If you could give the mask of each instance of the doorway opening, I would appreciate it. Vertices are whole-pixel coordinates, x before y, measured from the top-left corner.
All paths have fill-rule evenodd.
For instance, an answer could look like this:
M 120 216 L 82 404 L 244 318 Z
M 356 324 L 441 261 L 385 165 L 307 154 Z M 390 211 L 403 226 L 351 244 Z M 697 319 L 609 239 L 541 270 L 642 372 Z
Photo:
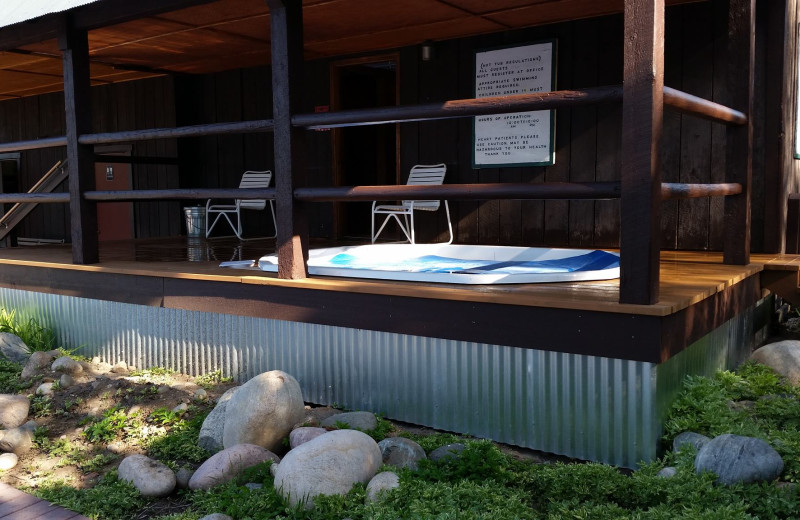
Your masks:
M 390 124 L 347 127 L 333 130 L 333 185 L 346 186 L 397 184 L 399 179 L 399 126 Z M 392 54 L 336 62 L 331 65 L 331 97 L 333 110 L 348 110 L 397 105 L 399 101 L 398 76 L 398 55 Z M 334 238 L 364 240 L 370 237 L 371 202 L 366 202 L 334 203 L 333 212 L 333 222 Z

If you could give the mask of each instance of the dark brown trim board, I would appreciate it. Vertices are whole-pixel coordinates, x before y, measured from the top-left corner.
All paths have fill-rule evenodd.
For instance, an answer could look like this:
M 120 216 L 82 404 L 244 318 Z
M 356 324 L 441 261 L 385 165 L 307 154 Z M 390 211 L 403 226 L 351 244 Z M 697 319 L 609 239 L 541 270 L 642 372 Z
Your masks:
M 664 316 L 539 307 L 522 305 L 442 299 L 245 283 L 61 269 L 5 264 L 0 271 L 0 287 L 144 305 L 372 330 L 393 333 L 493 344 L 656 363 L 662 363 L 732 318 L 752 307 L 762 296 L 760 276 L 756 273 L 680 311 Z

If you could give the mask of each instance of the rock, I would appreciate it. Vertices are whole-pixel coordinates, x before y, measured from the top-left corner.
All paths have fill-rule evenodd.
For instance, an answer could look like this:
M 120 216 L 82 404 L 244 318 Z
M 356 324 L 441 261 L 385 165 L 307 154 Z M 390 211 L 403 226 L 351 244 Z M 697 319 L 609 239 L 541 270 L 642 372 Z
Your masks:
M 453 443 L 438 448 L 432 451 L 428 456 L 429 459 L 433 461 L 437 461 L 454 458 L 457 458 L 461 452 L 466 448 L 462 443 Z
M 323 427 L 335 427 L 337 423 L 344 423 L 350 428 L 365 431 L 374 430 L 377 426 L 377 420 L 374 414 L 370 412 L 358 411 L 360 412 L 349 412 L 337 414 L 329 417 L 321 421 L 320 425 Z
M 18 456 L 14 453 L 3 453 L 0 457 L 0 471 L 5 471 L 13 468 L 17 465 L 18 461 Z
M 75 382 L 75 379 L 69 374 L 62 374 L 62 375 L 59 380 L 59 385 L 63 388 L 68 388 L 74 386 Z
M 167 392 L 171 390 L 171 387 L 168 385 L 162 385 L 157 388 L 157 393 L 162 394 Z
M 26 421 L 30 407 L 30 402 L 27 396 L 11 394 L 0 394 L 0 428 L 4 428 L 8 429 L 15 428 L 21 425 Z
M 758 349 L 750 356 L 750 360 L 769 366 L 777 373 L 786 378 L 792 385 L 796 385 L 800 384 L 800 341 L 796 340 L 785 340 L 765 345 Z
M 223 430 L 223 446 L 227 448 L 239 444 L 255 444 L 272 451 L 280 450 L 282 441 L 289 433 L 293 425 L 300 421 L 305 415 L 304 403 L 299 383 L 290 375 L 281 371 L 272 371 L 258 375 L 242 385 L 229 401 L 225 413 L 225 422 Z
M 427 458 L 424 449 L 417 443 L 409 439 L 398 437 L 385 438 L 377 444 L 381 450 L 383 463 L 398 468 L 408 468 L 416 471 L 419 460 Z
M 176 474 L 176 484 L 177 488 L 182 489 L 188 489 L 188 485 L 191 478 L 195 471 L 194 469 L 186 468 L 185 467 L 179 469 Z
M 31 420 L 24 423 L 21 427 L 21 428 L 26 429 L 32 433 L 33 433 L 35 429 L 39 426 L 37 422 L 35 420 Z
M 249 444 L 239 444 L 226 449 L 212 456 L 199 467 L 189 481 L 189 489 L 193 490 L 202 489 L 209 489 L 215 486 L 226 482 L 234 478 L 244 469 L 261 463 L 270 460 L 274 462 L 281 462 L 278 456 L 260 446 Z
M 273 463 L 270 467 L 269 469 L 272 476 L 274 478 L 277 472 L 278 466 L 279 468 L 279 463 Z
M 125 374 L 127 373 L 129 368 L 127 364 L 123 361 L 119 361 L 114 365 L 112 366 L 110 371 L 113 373 L 120 374 Z
M 693 445 L 698 451 L 711 440 L 709 437 L 693 432 L 682 432 L 673 439 L 673 452 L 677 452 L 685 445 Z
M 188 409 L 188 404 L 184 403 L 181 403 L 172 409 L 172 411 L 176 413 L 181 414 L 185 413 Z
M 374 502 L 378 500 L 381 494 L 388 492 L 399 487 L 399 479 L 398 475 L 392 472 L 381 472 L 374 476 L 369 482 L 366 489 L 366 498 L 367 502 Z
M 163 497 L 169 495 L 176 488 L 176 477 L 172 470 L 161 462 L 139 454 L 135 454 L 127 457 L 121 462 L 118 468 L 118 478 L 134 485 L 143 496 L 152 497 Z
M 206 390 L 202 388 L 198 388 L 194 393 L 193 397 L 195 400 L 199 400 L 203 401 L 208 399 L 208 394 Z
M 47 382 L 42 384 L 38 386 L 35 392 L 36 395 L 53 396 L 54 392 L 53 387 L 55 383 Z
M 96 365 L 100 364 L 102 360 L 101 359 L 99 356 L 95 356 L 91 358 L 91 363 Z
M 30 354 L 29 354 L 27 345 L 17 336 L 11 333 L 5 332 L 0 333 L 0 359 L 4 358 L 15 363 L 22 364 L 26 362 Z
M 263 484 L 261 483 L 246 483 L 245 486 L 246 487 L 251 491 L 263 488 Z
M 382 460 L 380 449 L 372 438 L 358 430 L 338 430 L 326 433 L 288 452 L 280 464 L 276 472 L 274 482 L 275 489 L 293 506 L 302 503 L 309 509 L 313 507 L 313 497 L 320 495 L 343 495 L 349 492 L 355 483 L 368 483 L 377 472 Z
M 717 483 L 729 485 L 740 482 L 745 483 L 774 480 L 781 474 L 784 464 L 779 454 L 763 440 L 759 439 L 728 434 L 723 434 L 713 439 L 703 446 L 698 453 L 694 463 L 695 470 L 698 474 L 707 471 L 717 474 Z
M 229 401 L 240 387 L 233 387 L 226 391 L 219 399 L 216 406 L 208 415 L 204 421 L 199 434 L 198 445 L 211 453 L 215 453 L 223 449 L 223 443 L 222 443 L 226 409 Z
M 20 377 L 24 380 L 29 379 L 50 365 L 55 358 L 61 355 L 61 353 L 57 351 L 58 355 L 53 355 L 52 352 L 44 352 L 38 351 L 31 354 L 24 368 L 23 369 Z
M 199 519 L 200 520 L 234 520 L 233 518 L 227 515 L 220 513 L 212 513 L 214 514 L 207 515 Z
M 19 427 L 7 430 L 0 441 L 0 451 L 5 452 L 12 452 L 18 454 L 20 454 L 28 450 L 32 445 L 33 436 L 31 431 L 23 427 Z
M 52 363 L 51 370 L 57 372 L 73 375 L 77 375 L 83 372 L 83 366 L 78 362 L 67 356 L 61 356 Z
M 658 472 L 657 476 L 661 478 L 670 478 L 674 477 L 677 473 L 677 469 L 674 467 L 665 467 Z
M 309 427 L 300 427 L 291 431 L 289 438 L 290 449 L 293 449 L 323 434 L 327 433 L 327 430 L 323 428 Z

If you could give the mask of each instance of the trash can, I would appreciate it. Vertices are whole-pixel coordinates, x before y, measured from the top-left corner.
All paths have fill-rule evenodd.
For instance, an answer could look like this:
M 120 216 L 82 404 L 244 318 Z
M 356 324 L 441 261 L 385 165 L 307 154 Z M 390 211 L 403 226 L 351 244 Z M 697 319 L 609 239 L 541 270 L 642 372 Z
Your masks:
M 206 217 L 206 211 L 205 207 L 186 207 L 184 209 L 186 221 L 187 237 L 205 237 Z

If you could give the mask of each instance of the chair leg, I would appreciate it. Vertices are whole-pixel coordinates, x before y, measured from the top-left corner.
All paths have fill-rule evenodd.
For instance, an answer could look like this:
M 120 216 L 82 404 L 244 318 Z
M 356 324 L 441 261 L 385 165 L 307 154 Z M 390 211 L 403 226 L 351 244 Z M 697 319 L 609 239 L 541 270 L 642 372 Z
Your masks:
M 451 219 L 449 210 L 449 206 L 446 200 L 444 202 L 445 207 L 447 219 L 448 227 L 450 238 L 447 244 L 452 244 L 454 237 Z
M 272 200 L 269 200 L 270 208 L 273 220 L 273 224 L 275 233 L 271 236 L 266 237 L 268 238 L 276 238 L 277 236 L 277 222 L 274 204 Z
M 414 218 L 414 213 L 413 208 L 410 213 L 410 242 L 411 244 L 415 244 L 415 239 Z

